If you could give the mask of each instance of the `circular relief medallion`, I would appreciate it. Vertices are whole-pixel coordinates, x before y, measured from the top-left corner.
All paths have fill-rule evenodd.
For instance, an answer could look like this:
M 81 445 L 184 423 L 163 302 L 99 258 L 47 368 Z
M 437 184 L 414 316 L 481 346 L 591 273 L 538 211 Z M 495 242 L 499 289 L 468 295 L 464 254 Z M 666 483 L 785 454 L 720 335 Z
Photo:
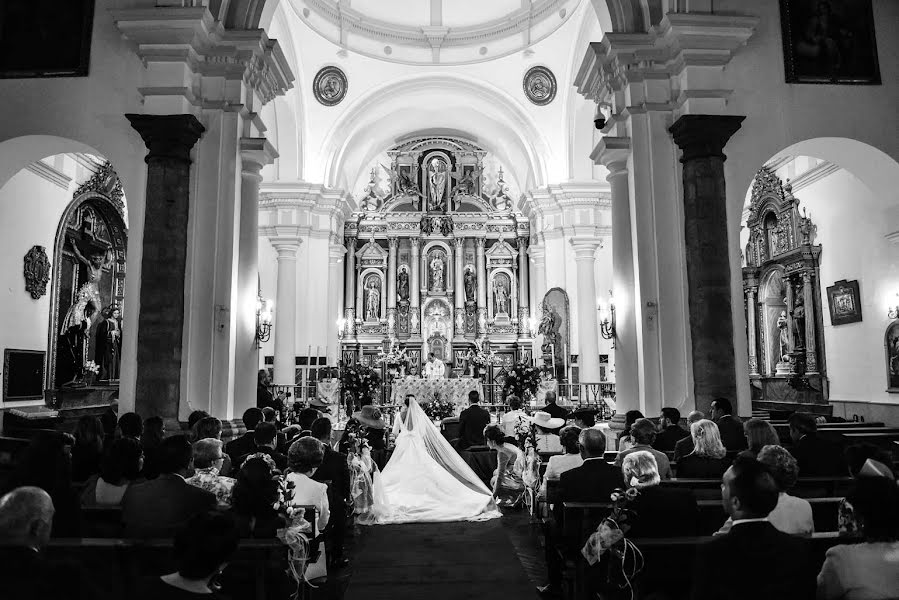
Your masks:
M 313 84 L 313 91 L 316 99 L 322 104 L 326 106 L 333 106 L 341 102 L 344 98 L 346 94 L 348 85 L 346 76 L 342 70 L 335 66 L 326 66 L 319 70 L 314 79 Z
M 557 87 L 556 80 L 552 72 L 547 67 L 539 66 L 534 66 L 528 70 L 524 76 L 523 82 L 523 86 L 525 94 L 530 101 L 535 104 L 541 106 L 548 104 L 555 98 Z

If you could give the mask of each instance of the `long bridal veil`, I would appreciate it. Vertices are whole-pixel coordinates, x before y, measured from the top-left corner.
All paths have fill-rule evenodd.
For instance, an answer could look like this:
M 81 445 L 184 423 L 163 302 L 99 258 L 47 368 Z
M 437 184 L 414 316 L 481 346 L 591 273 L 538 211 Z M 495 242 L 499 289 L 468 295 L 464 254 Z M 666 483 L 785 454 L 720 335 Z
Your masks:
M 404 417 L 396 422 L 393 432 L 397 434 L 395 450 L 383 472 L 375 474 L 373 485 L 373 505 L 370 513 L 361 516 L 360 523 L 440 522 L 463 520 L 485 520 L 501 516 L 493 500 L 491 492 L 437 429 L 416 401 L 410 398 L 409 406 Z

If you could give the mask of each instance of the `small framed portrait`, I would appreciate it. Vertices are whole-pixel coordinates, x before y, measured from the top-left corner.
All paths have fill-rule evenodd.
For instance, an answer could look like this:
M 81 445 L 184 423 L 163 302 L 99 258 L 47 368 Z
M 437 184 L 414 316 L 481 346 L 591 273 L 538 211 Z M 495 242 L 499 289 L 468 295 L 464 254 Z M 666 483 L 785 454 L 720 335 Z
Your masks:
M 780 0 L 781 23 L 785 68 L 785 79 L 787 83 L 807 83 L 877 85 L 881 83 L 876 47 L 872 0 Z
M 68 0 L 64 1 L 28 0 L 3 0 L 0 4 L 0 78 L 71 77 L 88 75 L 94 8 L 94 0 Z
M 862 312 L 859 293 L 859 285 L 857 280 L 850 281 L 842 280 L 827 288 L 827 293 L 831 322 L 834 326 L 862 321 Z

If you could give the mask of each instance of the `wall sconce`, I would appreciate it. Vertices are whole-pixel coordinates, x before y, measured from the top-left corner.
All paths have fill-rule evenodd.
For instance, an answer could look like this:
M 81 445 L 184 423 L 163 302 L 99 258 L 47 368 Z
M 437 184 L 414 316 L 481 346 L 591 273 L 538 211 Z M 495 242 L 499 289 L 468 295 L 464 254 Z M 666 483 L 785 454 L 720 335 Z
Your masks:
M 256 342 L 257 348 L 261 348 L 262 343 L 269 342 L 271 335 L 271 329 L 273 318 L 273 301 L 264 298 L 261 296 L 257 296 L 256 313 Z
M 614 299 L 611 295 L 611 290 L 610 294 L 608 306 L 600 299 L 598 308 L 600 315 L 601 334 L 604 339 L 611 340 L 616 337 L 615 308 Z
M 888 319 L 895 319 L 899 318 L 899 293 L 896 294 L 897 299 L 895 304 L 888 307 Z

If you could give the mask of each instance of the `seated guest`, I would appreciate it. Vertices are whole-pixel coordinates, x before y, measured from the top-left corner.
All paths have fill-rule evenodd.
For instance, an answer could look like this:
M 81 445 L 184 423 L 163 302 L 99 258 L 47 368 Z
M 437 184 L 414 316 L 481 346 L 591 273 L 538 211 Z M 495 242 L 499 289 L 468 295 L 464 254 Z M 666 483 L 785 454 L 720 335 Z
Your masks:
M 174 538 L 174 556 L 178 571 L 158 577 L 144 578 L 137 587 L 139 600 L 170 600 L 207 599 L 214 600 L 221 597 L 211 584 L 212 580 L 225 566 L 238 547 L 239 537 L 233 518 L 227 514 L 213 512 L 198 514 L 191 518 Z
M 210 416 L 208 412 L 201 410 L 195 410 L 190 413 L 187 421 L 188 429 L 193 433 L 197 423 L 203 419 Z M 194 437 L 191 441 L 195 441 L 200 438 Z
M 277 440 L 277 451 L 285 455 L 289 447 L 287 440 L 286 428 L 282 428 L 278 412 L 274 409 L 270 407 L 266 407 L 262 409 L 264 422 L 273 424 L 278 429 Z M 295 427 L 298 432 L 305 428 L 297 424 Z
M 557 434 L 562 425 L 564 425 L 565 421 L 568 417 L 568 411 L 557 404 L 557 395 L 555 391 L 547 391 L 545 398 L 547 405 L 540 409 L 540 412 L 548 413 L 553 419 L 562 419 L 562 424 L 552 432 Z
M 744 435 L 746 439 L 748 447 L 741 454 L 755 459 L 762 447 L 770 445 L 776 446 L 780 444 L 779 438 L 775 429 L 768 421 L 756 418 L 751 418 L 744 423 Z
M 800 471 L 803 477 L 826 476 L 843 476 L 846 472 L 846 465 L 842 450 L 839 445 L 819 437 L 817 433 L 817 425 L 814 415 L 803 413 L 794 413 L 788 418 L 790 435 L 794 445 L 791 452 L 798 462 Z
M 491 419 L 490 413 L 479 405 L 480 400 L 480 396 L 478 392 L 473 390 L 469 394 L 469 406 L 461 411 L 459 418 L 459 436 L 458 440 L 454 440 L 454 445 L 457 450 L 466 450 L 473 446 L 481 446 L 485 445 L 484 428 L 490 423 Z
M 230 506 L 235 479 L 220 475 L 220 470 L 226 458 L 221 440 L 214 438 L 206 438 L 196 441 L 193 445 L 193 457 L 194 475 L 186 480 L 188 484 L 213 493 L 216 497 L 218 506 L 223 509 Z
M 348 506 L 352 503 L 350 475 L 347 455 L 333 450 L 330 444 L 332 429 L 331 420 L 326 417 L 322 417 L 313 422 L 311 429 L 313 436 L 321 442 L 324 452 L 322 463 L 311 477 L 316 481 L 323 483 L 329 482 L 328 489 L 328 497 L 331 516 L 327 526 L 331 543 L 330 550 L 331 567 L 340 568 L 347 566 L 349 562 L 343 556 L 343 545 L 345 537 L 348 512 Z
M 635 445 L 631 436 L 631 426 L 639 419 L 645 418 L 639 410 L 630 410 L 625 413 L 625 421 L 623 431 L 618 434 L 618 451 L 624 451 Z
M 553 417 L 548 413 L 541 411 L 536 411 L 533 416 L 528 418 L 536 428 L 536 440 L 538 452 L 552 453 L 558 453 L 563 452 L 563 448 L 560 442 L 559 433 L 565 423 L 565 419 Z
M 255 443 L 253 439 L 254 431 L 259 422 L 263 422 L 263 414 L 260 409 L 253 407 L 246 410 L 242 416 L 242 421 L 247 430 L 241 437 L 232 440 L 226 444 L 225 451 L 231 459 L 233 468 L 238 468 L 233 464 L 241 457 L 255 451 Z
M 723 444 L 727 451 L 732 452 L 736 452 L 741 451 L 747 448 L 747 442 L 744 433 L 742 420 L 732 414 L 732 403 L 727 398 L 717 398 L 711 402 L 712 418 L 720 432 L 720 437 Z
M 676 462 L 680 461 L 683 457 L 693 452 L 695 446 L 691 435 L 688 435 L 675 444 L 674 453 L 674 461 Z M 687 428 L 689 433 L 692 424 L 701 420 L 704 419 L 704 414 L 700 411 L 693 410 L 687 415 Z
M 115 438 L 118 418 L 115 409 L 112 407 L 108 407 L 100 417 L 104 433 L 104 446 L 103 450 L 105 451 Z
M 292 505 L 310 505 L 316 507 L 317 520 L 316 527 L 316 535 L 327 526 L 330 516 L 330 505 L 328 500 L 327 485 L 312 479 L 313 474 L 322 463 L 324 456 L 324 450 L 321 442 L 315 438 L 308 436 L 297 439 L 291 446 L 288 453 L 288 466 L 289 470 L 285 478 L 288 484 L 293 484 L 292 496 L 290 500 Z
M 129 412 L 120 416 L 118 422 L 117 427 L 120 437 L 130 437 L 140 441 L 143 433 L 143 422 L 140 417 L 140 416 L 133 412 Z
M 524 453 L 516 445 L 506 442 L 505 435 L 499 425 L 491 424 L 485 427 L 483 434 L 489 449 L 496 451 L 497 455 L 497 468 L 492 475 L 490 483 L 494 498 L 499 506 L 512 506 L 518 504 L 523 494 L 525 487 L 523 480 L 525 461 Z
M 681 458 L 677 463 L 677 473 L 679 478 L 719 478 L 723 475 L 730 463 L 726 456 L 726 450 L 720 437 L 718 426 L 712 421 L 703 419 L 691 425 L 691 438 L 695 446 L 691 453 Z
M 563 472 L 579 467 L 584 463 L 583 458 L 580 454 L 580 448 L 578 444 L 581 428 L 571 425 L 562 428 L 559 434 L 560 442 L 566 454 L 550 456 L 542 484 L 541 489 L 541 495 L 545 496 L 547 484 L 547 480 L 558 480 Z
M 870 444 L 861 444 L 848 447 L 845 452 L 846 459 L 850 476 L 856 480 L 863 477 L 878 477 L 884 475 L 888 477 L 892 476 L 892 471 L 886 466 L 892 464 L 892 457 L 890 453 Z M 838 530 L 841 535 L 856 535 L 859 531 L 859 526 L 852 506 L 847 498 L 843 498 L 840 503 L 838 511 Z M 883 464 L 883 469 L 878 467 Z
M 814 531 L 814 523 L 812 509 L 810 503 L 806 500 L 789 495 L 787 492 L 792 489 L 798 479 L 799 471 L 796 459 L 782 447 L 777 445 L 769 445 L 762 448 L 758 455 L 758 461 L 767 467 L 773 477 L 779 493 L 778 502 L 774 510 L 768 515 L 767 520 L 779 530 L 785 533 L 797 535 L 811 535 Z M 733 521 L 729 518 L 717 533 L 727 533 Z
M 217 503 L 215 495 L 186 483 L 192 460 L 192 448 L 186 435 L 176 435 L 165 439 L 159 447 L 160 475 L 155 479 L 129 486 L 122 499 L 122 519 L 126 537 L 171 537 L 195 515 L 214 509 Z
M 564 502 L 608 502 L 613 491 L 622 486 L 622 472 L 605 462 L 604 455 L 606 444 L 605 434 L 597 428 L 582 429 L 579 435 L 579 443 L 583 464 L 579 467 L 571 469 L 561 474 L 559 486 L 559 502 L 555 505 L 554 519 L 547 523 L 545 550 L 549 584 L 536 588 L 541 597 L 560 596 L 563 570 L 564 565 L 557 551 L 557 545 L 563 542 L 561 535 L 563 524 L 563 513 L 562 508 Z
M 71 447 L 72 479 L 77 482 L 85 481 L 99 472 L 104 444 L 104 433 L 101 421 L 96 416 L 84 415 L 78 421 L 74 432 L 75 442 Z
M 655 425 L 648 419 L 643 418 L 637 420 L 631 427 L 631 437 L 634 443 L 629 449 L 619 452 L 615 462 L 616 467 L 621 468 L 624 458 L 630 453 L 643 450 L 650 452 L 655 458 L 658 468 L 660 476 L 664 479 L 670 479 L 672 475 L 670 461 L 664 453 L 654 449 L 652 445 L 655 439 L 656 433 Z
M 86 484 L 81 494 L 81 506 L 119 506 L 128 487 L 140 479 L 143 465 L 143 454 L 141 443 L 131 438 L 122 438 L 113 442 L 109 449 L 104 455 L 99 475 L 92 477 Z
M 501 419 L 500 425 L 507 438 L 517 438 L 516 428 L 527 418 L 526 413 L 521 409 L 522 405 L 522 400 L 518 397 L 514 395 L 510 395 L 506 400 L 510 410 L 504 414 Z
M 644 449 L 626 454 L 622 464 L 622 474 L 626 486 L 636 488 L 640 493 L 628 508 L 634 511 L 634 517 L 628 521 L 630 528 L 627 534 L 629 538 L 658 538 L 688 536 L 696 536 L 699 515 L 697 502 L 692 491 L 688 489 L 663 487 L 659 485 L 661 479 L 654 455 Z
M 65 599 L 85 599 L 94 597 L 86 579 L 78 569 L 50 561 L 44 556 L 44 550 L 50 539 L 54 510 L 53 502 L 47 492 L 37 487 L 29 486 L 16 488 L 0 498 L 0 582 L 0 596 L 5 600 Z
M 256 448 L 249 453 L 239 458 L 236 463 L 239 467 L 246 458 L 252 454 L 261 453 L 265 454 L 271 457 L 279 470 L 284 471 L 287 467 L 288 462 L 287 457 L 276 450 L 277 440 L 277 430 L 273 424 L 261 422 L 257 424 L 253 434 L 253 438 Z
M 747 457 L 738 457 L 724 475 L 722 482 L 722 501 L 733 522 L 730 532 L 698 546 L 696 552 L 692 600 L 719 599 L 805 599 L 814 597 L 814 574 L 807 539 L 778 531 L 765 517 L 777 506 L 779 492 L 776 483 L 766 467 L 755 460 Z
M 166 434 L 163 418 L 156 416 L 144 419 L 143 426 L 143 434 L 141 437 L 141 443 L 144 454 L 143 477 L 147 479 L 153 479 L 159 475 L 158 458 L 159 447 Z
M 578 408 L 570 413 L 567 417 L 573 420 L 573 424 L 580 429 L 596 427 L 596 422 L 595 417 L 598 411 L 592 408 Z
M 248 459 L 236 473 L 235 483 L 232 489 L 230 512 L 234 518 L 241 538 L 274 538 L 278 529 L 286 526 L 285 520 L 274 508 L 279 499 L 279 473 L 274 463 L 267 455 L 260 454 Z
M 192 438 L 193 442 L 209 438 L 221 440 L 222 430 L 222 422 L 217 418 L 209 416 L 201 419 L 193 426 L 192 430 L 193 434 Z M 230 475 L 232 467 L 232 462 L 229 456 L 223 452 L 223 462 L 219 469 L 219 475 L 226 476 Z
M 300 410 L 298 417 L 298 424 L 302 431 L 310 431 L 313 422 L 317 419 L 321 417 L 321 413 L 317 410 L 313 408 L 308 407 Z
M 859 530 L 864 542 L 859 544 L 837 545 L 827 549 L 824 563 L 817 579 L 818 598 L 822 600 L 834 600 L 838 599 L 855 600 L 899 598 L 899 489 L 893 479 L 885 474 L 890 470 L 885 469 L 882 476 L 865 476 L 857 480 L 849 497 L 859 523 Z
M 684 430 L 680 425 L 680 420 L 681 416 L 678 409 L 671 407 L 666 407 L 661 409 L 661 414 L 659 418 L 659 429 L 652 447 L 660 452 L 673 452 L 678 441 L 690 437 L 689 431 Z

